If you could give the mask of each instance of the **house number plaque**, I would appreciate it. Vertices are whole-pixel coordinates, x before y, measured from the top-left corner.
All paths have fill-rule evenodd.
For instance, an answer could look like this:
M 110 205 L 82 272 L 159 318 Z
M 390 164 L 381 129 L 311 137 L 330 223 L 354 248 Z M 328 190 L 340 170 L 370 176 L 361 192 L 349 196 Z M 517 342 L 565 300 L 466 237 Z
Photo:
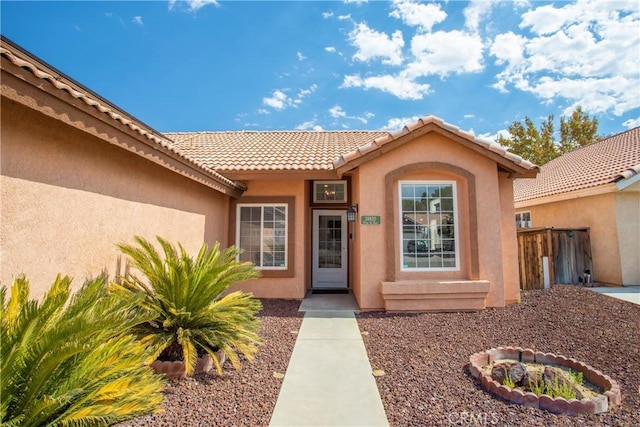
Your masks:
M 363 215 L 360 217 L 360 221 L 361 225 L 380 225 L 381 223 L 381 216 L 379 215 Z

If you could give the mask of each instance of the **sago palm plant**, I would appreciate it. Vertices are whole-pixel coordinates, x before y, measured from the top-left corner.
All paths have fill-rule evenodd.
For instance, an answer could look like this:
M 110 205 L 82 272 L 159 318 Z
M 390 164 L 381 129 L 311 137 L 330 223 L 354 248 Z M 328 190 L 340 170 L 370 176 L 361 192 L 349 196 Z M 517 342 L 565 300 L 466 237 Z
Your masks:
M 133 238 L 138 245 L 118 244 L 119 249 L 130 258 L 132 266 L 144 277 L 139 277 L 134 273 L 123 278 L 120 284 L 112 284 L 113 292 L 125 299 L 141 297 L 140 308 L 154 313 L 154 320 L 137 325 L 136 332 L 143 341 L 151 344 L 155 351 L 150 363 L 163 353 L 175 353 L 184 361 L 186 375 L 193 374 L 198 354 L 210 353 L 218 373 L 222 374 L 222 369 L 215 355 L 215 351 L 222 350 L 237 370 L 240 366 L 239 352 L 252 361 L 257 351 L 257 345 L 262 341 L 258 335 L 261 325 L 255 315 L 262 307 L 261 302 L 248 293 L 238 291 L 222 296 L 223 292 L 235 283 L 257 278 L 260 274 L 251 263 L 236 261 L 239 250 L 233 246 L 221 252 L 219 242 L 211 250 L 205 243 L 194 258 L 179 244 L 175 246 L 161 237 L 157 238 L 162 254 L 146 239 L 137 236 Z
M 149 314 L 134 308 L 135 300 L 126 301 L 107 294 L 104 277 L 88 280 L 75 295 L 70 292 L 71 278 L 59 276 L 41 301 L 29 300 L 29 282 L 23 277 L 15 278 L 7 301 L 7 288 L 0 288 L 1 307 L 0 314 L 1 331 L 0 390 L 0 424 L 4 426 L 82 426 L 107 425 L 156 411 L 163 400 L 164 379 L 144 365 L 150 350 L 129 333 L 133 326 L 149 319 Z

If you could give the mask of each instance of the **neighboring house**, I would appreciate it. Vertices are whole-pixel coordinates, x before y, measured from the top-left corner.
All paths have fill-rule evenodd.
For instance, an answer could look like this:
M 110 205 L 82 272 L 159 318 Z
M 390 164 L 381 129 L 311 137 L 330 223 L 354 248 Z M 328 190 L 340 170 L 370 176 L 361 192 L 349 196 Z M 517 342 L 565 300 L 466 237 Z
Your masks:
M 518 224 L 531 227 L 580 228 L 589 227 L 593 269 L 591 273 L 593 281 L 615 285 L 640 285 L 640 126 L 565 154 L 542 166 L 536 179 L 517 179 L 513 187 Z
M 240 259 L 253 262 L 262 272 L 261 279 L 236 285 L 261 297 L 302 299 L 310 289 L 350 289 L 362 310 L 472 310 L 502 306 L 519 300 L 516 228 L 513 219 L 513 179 L 537 174 L 537 167 L 494 143 L 480 139 L 430 115 L 397 132 L 343 131 L 305 131 L 159 133 L 3 38 L 2 44 L 1 179 L 1 281 L 7 285 L 14 275 L 24 272 L 32 281 L 35 295 L 41 295 L 57 273 L 73 274 L 78 282 L 105 269 L 111 276 L 122 270 L 115 244 L 139 235 L 150 238 L 158 234 L 194 250 L 203 242 L 240 246 L 244 251 Z

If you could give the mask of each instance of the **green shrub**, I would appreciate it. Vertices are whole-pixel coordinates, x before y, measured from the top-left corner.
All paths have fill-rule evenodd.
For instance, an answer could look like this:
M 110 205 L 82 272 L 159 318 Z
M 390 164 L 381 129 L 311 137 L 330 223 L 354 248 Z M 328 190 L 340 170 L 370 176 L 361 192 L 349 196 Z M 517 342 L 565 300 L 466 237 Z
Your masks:
M 0 390 L 0 423 L 4 426 L 25 426 L 108 425 L 157 410 L 163 399 L 164 380 L 143 364 L 149 355 L 149 349 L 129 333 L 130 328 L 148 319 L 150 315 L 140 310 L 133 311 L 134 299 L 126 301 L 106 294 L 105 278 L 101 277 L 86 281 L 79 291 L 71 295 L 70 288 L 71 278 L 58 277 L 41 301 L 29 300 L 29 283 L 23 276 L 13 281 L 9 300 L 5 301 L 7 288 L 1 287 L 0 292 L 2 303 L 0 314 L 1 331 Z
M 161 237 L 157 238 L 163 252 L 162 256 L 148 240 L 135 236 L 136 245 L 120 244 L 119 249 L 130 258 L 133 266 L 145 277 L 141 278 L 133 274 L 126 275 L 121 284 L 112 284 L 113 291 L 123 299 L 138 298 L 142 300 L 141 307 L 153 313 L 153 320 L 139 324 L 135 331 L 143 341 L 150 343 L 155 350 L 151 362 L 164 351 L 178 352 L 185 364 L 185 373 L 190 376 L 194 371 L 198 353 L 206 352 L 212 356 L 217 372 L 221 375 L 222 369 L 214 354 L 218 349 L 223 351 L 237 370 L 240 366 L 239 352 L 249 360 L 253 359 L 261 340 L 258 334 L 261 325 L 255 314 L 262 309 L 261 303 L 250 294 L 237 291 L 221 296 L 234 283 L 257 278 L 260 274 L 251 263 L 236 261 L 240 251 L 233 246 L 221 252 L 219 242 L 210 250 L 205 243 L 193 259 L 181 245 L 175 246 Z

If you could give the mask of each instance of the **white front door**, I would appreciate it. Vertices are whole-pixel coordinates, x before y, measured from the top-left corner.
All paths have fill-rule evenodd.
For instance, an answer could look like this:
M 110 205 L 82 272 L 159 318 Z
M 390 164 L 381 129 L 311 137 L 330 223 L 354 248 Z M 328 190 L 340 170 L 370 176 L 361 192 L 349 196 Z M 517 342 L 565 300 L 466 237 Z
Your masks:
M 312 252 L 313 258 L 312 284 L 313 288 L 347 288 L 347 241 L 346 210 L 313 210 L 313 248 Z

